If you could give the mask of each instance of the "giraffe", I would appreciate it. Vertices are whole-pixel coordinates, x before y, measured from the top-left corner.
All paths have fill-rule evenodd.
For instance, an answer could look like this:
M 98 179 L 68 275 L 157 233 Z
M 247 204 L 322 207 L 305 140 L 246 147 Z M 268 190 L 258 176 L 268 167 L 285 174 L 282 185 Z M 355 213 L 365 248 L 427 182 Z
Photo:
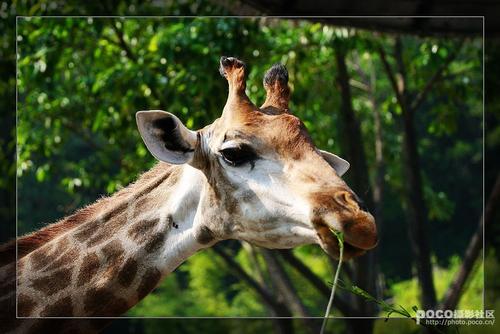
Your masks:
M 159 110 L 141 111 L 136 114 L 138 130 L 148 150 L 159 162 L 126 188 L 36 232 L 17 239 L 18 262 L 5 254 L 15 248 L 15 241 L 0 248 L 0 307 L 15 308 L 17 295 L 17 315 L 23 317 L 112 317 L 121 315 L 150 293 L 160 281 L 194 253 L 225 239 L 243 240 L 265 248 L 290 248 L 305 244 L 319 244 L 329 256 L 337 258 L 339 254 L 338 242 L 331 230 L 342 231 L 345 239 L 344 258 L 348 259 L 362 254 L 377 245 L 377 234 L 374 218 L 363 206 L 360 200 L 341 178 L 349 167 L 348 162 L 333 154 L 316 148 L 303 123 L 289 111 L 288 74 L 284 66 L 278 64 L 271 67 L 264 76 L 266 100 L 259 109 L 246 95 L 246 65 L 234 57 L 221 57 L 219 67 L 220 74 L 228 81 L 228 97 L 220 118 L 198 131 L 189 130 L 175 115 Z M 51 326 L 51 331 L 67 331 L 96 332 L 103 322 L 70 320 L 62 327 L 55 328 L 52 321 L 29 319 L 11 325 L 6 331 L 37 332 L 43 324 Z M 17 294 L 14 291 L 17 266 Z

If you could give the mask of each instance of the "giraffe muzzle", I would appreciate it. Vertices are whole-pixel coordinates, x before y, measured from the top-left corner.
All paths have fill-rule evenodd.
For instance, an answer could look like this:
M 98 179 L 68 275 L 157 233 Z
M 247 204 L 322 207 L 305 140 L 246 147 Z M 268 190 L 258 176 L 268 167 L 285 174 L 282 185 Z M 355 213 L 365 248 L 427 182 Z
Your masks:
M 377 230 L 374 217 L 368 212 L 359 207 L 355 210 L 342 210 L 335 212 L 327 212 L 316 216 L 312 221 L 313 225 L 316 230 L 320 240 L 320 246 L 324 249 L 326 253 L 335 258 L 339 258 L 339 242 L 333 231 L 342 232 L 344 236 L 344 259 L 349 259 L 363 254 L 368 250 L 373 249 L 378 243 Z

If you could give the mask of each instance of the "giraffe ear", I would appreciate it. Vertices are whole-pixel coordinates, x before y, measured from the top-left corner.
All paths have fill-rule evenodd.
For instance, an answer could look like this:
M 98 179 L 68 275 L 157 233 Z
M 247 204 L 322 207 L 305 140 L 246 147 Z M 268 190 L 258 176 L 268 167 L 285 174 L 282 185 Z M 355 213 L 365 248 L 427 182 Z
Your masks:
M 350 166 L 350 163 L 347 161 L 332 153 L 326 151 L 320 150 L 320 152 L 323 157 L 335 170 L 339 176 L 341 176 L 346 173 Z
M 148 111 L 140 111 L 136 113 L 136 120 L 139 131 L 144 142 L 151 154 L 159 160 L 172 164 L 182 164 L 191 162 L 194 155 L 194 151 L 197 140 L 197 136 L 196 132 L 189 130 L 177 117 L 170 113 L 159 110 L 152 110 Z

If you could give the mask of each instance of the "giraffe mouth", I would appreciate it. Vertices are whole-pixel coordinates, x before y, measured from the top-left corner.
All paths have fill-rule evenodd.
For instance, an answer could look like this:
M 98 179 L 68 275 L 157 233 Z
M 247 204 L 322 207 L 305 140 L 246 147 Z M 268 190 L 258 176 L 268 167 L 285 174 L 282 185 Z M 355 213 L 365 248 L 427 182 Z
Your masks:
M 338 231 L 334 228 L 330 226 L 321 219 L 312 221 L 315 228 L 319 238 L 319 243 L 322 249 L 331 257 L 335 259 L 339 259 L 340 253 L 340 248 L 339 241 L 334 231 Z M 352 244 L 344 236 L 343 249 L 343 260 L 348 260 L 360 256 L 364 254 L 368 248 L 364 249 L 359 247 Z
M 320 245 L 326 253 L 330 256 L 335 259 L 339 259 L 340 255 L 340 248 L 339 241 L 337 237 L 329 228 L 328 232 L 322 233 L 318 233 L 320 238 Z M 352 245 L 344 240 L 343 245 L 343 260 L 348 260 L 352 258 L 357 257 L 364 254 L 366 250 L 360 248 Z

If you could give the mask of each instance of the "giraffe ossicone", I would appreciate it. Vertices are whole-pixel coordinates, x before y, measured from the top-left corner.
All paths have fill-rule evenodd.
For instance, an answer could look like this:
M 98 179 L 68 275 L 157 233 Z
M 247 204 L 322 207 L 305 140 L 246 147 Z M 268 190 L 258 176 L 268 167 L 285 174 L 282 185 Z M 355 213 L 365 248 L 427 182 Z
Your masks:
M 302 122 L 289 111 L 288 73 L 283 65 L 274 65 L 264 77 L 264 87 L 267 93 L 266 100 L 260 108 L 253 104 L 245 93 L 246 65 L 234 57 L 221 57 L 220 72 L 229 84 L 228 97 L 221 116 L 211 124 L 197 131 L 190 130 L 173 114 L 159 110 L 141 111 L 136 114 L 138 129 L 149 151 L 159 160 L 158 164 L 132 184 L 108 198 L 103 199 L 44 229 L 18 239 L 19 250 L 17 292 L 17 311 L 19 316 L 30 317 L 61 316 L 77 317 L 100 316 L 119 316 L 147 295 L 162 279 L 198 250 L 209 247 L 221 240 L 236 239 L 269 248 L 290 248 L 306 244 L 319 244 L 330 256 L 337 257 L 340 250 L 331 229 L 343 232 L 345 241 L 344 259 L 358 256 L 377 245 L 376 225 L 373 216 L 363 209 L 357 196 L 340 177 L 349 167 L 349 163 L 334 154 L 320 150 L 314 144 Z M 4 260 L 0 269 L 0 277 L 13 279 L 15 263 Z M 0 304 L 12 304 L 14 295 L 0 296 Z M 26 322 L 17 329 L 28 330 L 34 323 Z M 12 244 L 1 247 L 0 254 L 12 248 Z

